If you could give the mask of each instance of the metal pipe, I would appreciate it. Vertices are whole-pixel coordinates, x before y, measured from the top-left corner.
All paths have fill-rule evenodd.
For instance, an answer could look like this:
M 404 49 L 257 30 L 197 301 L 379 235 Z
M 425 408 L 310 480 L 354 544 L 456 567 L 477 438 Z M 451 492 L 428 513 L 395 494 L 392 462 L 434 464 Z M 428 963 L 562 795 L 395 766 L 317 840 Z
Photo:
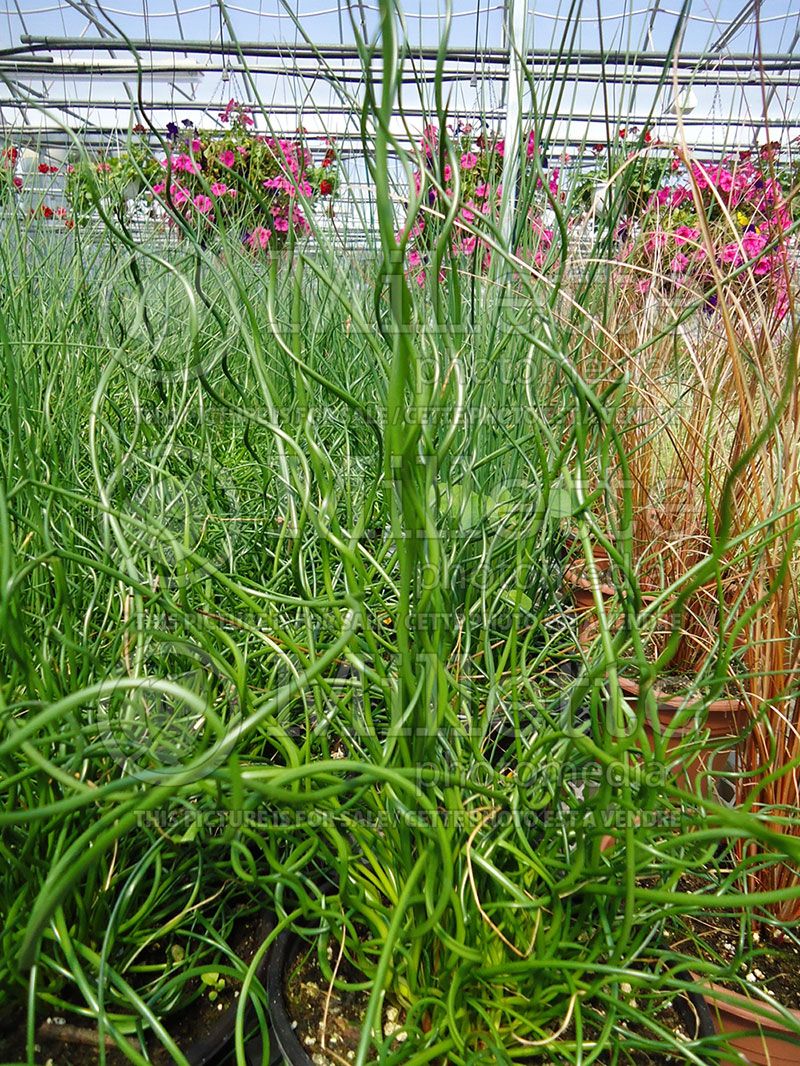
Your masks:
M 259 42 L 220 42 L 177 40 L 126 40 L 122 38 L 96 38 L 35 36 L 26 34 L 19 38 L 27 50 L 80 51 L 134 50 L 138 52 L 178 52 L 229 56 L 233 53 L 251 56 L 270 57 L 291 56 L 360 58 L 356 45 L 324 44 L 312 46 L 303 43 Z M 590 64 L 611 66 L 620 65 L 686 68 L 713 61 L 728 69 L 759 69 L 775 64 L 779 69 L 800 68 L 800 57 L 785 53 L 771 53 L 757 57 L 750 53 L 731 53 L 723 57 L 713 52 L 686 52 L 672 58 L 665 52 L 637 52 L 588 50 L 572 53 L 566 61 L 563 53 L 556 50 L 540 50 L 530 49 L 525 52 L 525 62 L 539 66 L 548 64 L 569 70 L 574 65 Z M 447 50 L 446 60 L 476 62 L 487 64 L 508 65 L 508 53 L 501 49 L 476 50 L 457 48 Z M 400 54 L 419 59 L 438 60 L 438 47 L 407 46 Z M 0 57 L 16 54 L 24 49 L 0 49 Z
M 233 67 L 229 64 L 214 64 L 201 67 L 177 64 L 172 67 L 140 68 L 143 82 L 152 77 L 164 81 L 174 72 L 175 80 L 198 79 L 205 74 L 224 73 L 304 78 L 326 83 L 363 83 L 363 72 L 356 69 L 321 73 L 319 67 L 259 66 Z M 140 71 L 135 64 L 111 67 L 100 64 L 86 65 L 61 64 L 44 67 L 40 65 L 6 64 L 0 61 L 0 74 L 4 73 L 13 78 L 25 77 L 40 80 L 75 77 L 79 75 L 108 76 L 116 75 L 119 80 L 128 81 L 138 78 Z M 755 88 L 785 85 L 796 88 L 797 78 L 762 75 L 747 78 L 728 74 L 693 74 L 677 81 L 681 84 L 690 84 L 695 86 Z M 664 82 L 660 75 L 634 72 L 620 75 L 608 70 L 603 79 L 610 84 L 629 85 L 634 81 L 639 85 L 660 85 Z M 437 74 L 432 71 L 403 78 L 402 85 L 428 85 L 436 83 Z M 599 80 L 599 73 L 583 70 L 570 73 L 570 80 L 575 83 L 593 85 Z M 473 76 L 470 71 L 444 71 L 444 83 L 470 83 Z M 506 82 L 509 72 L 498 70 L 490 76 L 494 82 Z

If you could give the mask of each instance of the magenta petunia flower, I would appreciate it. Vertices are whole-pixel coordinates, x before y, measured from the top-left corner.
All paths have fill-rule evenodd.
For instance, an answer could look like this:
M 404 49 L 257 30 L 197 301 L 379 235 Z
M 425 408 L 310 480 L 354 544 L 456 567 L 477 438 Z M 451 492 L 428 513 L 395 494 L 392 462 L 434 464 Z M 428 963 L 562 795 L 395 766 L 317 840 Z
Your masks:
M 226 184 L 219 182 L 214 182 L 211 186 L 211 192 L 214 197 L 224 196 L 228 190 L 228 188 Z
M 682 253 L 677 253 L 670 262 L 669 267 L 670 271 L 677 274 L 681 274 L 685 272 L 689 264 L 689 260 L 687 256 Z
M 234 166 L 236 159 L 234 152 L 230 149 L 226 149 L 220 153 L 219 160 L 220 164 L 228 168 L 230 168 Z
M 697 242 L 701 235 L 699 230 L 685 225 L 679 225 L 674 232 L 675 246 L 679 246 L 687 242 Z
M 460 165 L 463 170 L 471 170 L 477 165 L 478 159 L 477 155 L 475 153 L 468 151 L 461 156 Z
M 263 250 L 267 247 L 272 234 L 271 230 L 263 226 L 257 226 L 247 239 L 251 248 L 255 249 L 259 248 Z
M 208 214 L 213 208 L 213 200 L 208 196 L 204 194 L 197 194 L 192 201 L 194 205 L 201 214 Z

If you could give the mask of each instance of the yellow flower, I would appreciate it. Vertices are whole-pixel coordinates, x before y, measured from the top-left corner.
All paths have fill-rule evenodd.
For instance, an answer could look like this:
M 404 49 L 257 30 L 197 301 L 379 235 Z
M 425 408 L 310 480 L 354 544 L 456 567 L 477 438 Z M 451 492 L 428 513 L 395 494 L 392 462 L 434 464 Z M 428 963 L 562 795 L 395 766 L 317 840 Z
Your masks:
M 743 227 L 747 226 L 750 220 L 744 212 L 740 210 L 737 214 L 737 220 L 739 224 Z

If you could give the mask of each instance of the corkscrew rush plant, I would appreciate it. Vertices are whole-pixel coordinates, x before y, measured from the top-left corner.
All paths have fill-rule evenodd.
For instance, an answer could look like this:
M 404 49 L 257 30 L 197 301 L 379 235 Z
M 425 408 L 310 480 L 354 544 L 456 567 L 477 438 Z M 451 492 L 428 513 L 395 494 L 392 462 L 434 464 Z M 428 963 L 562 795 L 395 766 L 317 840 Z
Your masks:
M 378 225 L 373 247 L 359 259 L 309 219 L 315 242 L 255 250 L 224 217 L 200 229 L 176 211 L 167 232 L 143 237 L 95 191 L 93 222 L 62 232 L 15 213 L 1 229 L 2 478 L 0 485 L 1 1018 L 28 1014 L 23 1062 L 34 1063 L 41 1017 L 58 1012 L 94 1029 L 100 1063 L 119 1049 L 130 1062 L 187 1061 L 169 1029 L 172 1011 L 202 1003 L 205 974 L 240 982 L 235 1061 L 242 1066 L 253 1027 L 270 1043 L 258 963 L 283 927 L 303 932 L 329 982 L 341 951 L 370 993 L 355 1063 L 618 1062 L 661 1049 L 698 1064 L 720 1061 L 722 1038 L 678 1038 L 663 1018 L 663 1007 L 688 984 L 686 958 L 660 938 L 672 915 L 796 905 L 800 846 L 788 807 L 757 799 L 731 808 L 710 792 L 682 787 L 674 767 L 698 745 L 706 705 L 728 680 L 748 611 L 766 594 L 760 560 L 794 540 L 797 494 L 765 491 L 779 439 L 787 456 L 795 401 L 793 303 L 780 321 L 737 303 L 728 277 L 714 283 L 732 328 L 706 334 L 705 362 L 660 319 L 640 319 L 631 284 L 616 302 L 609 279 L 641 267 L 614 259 L 608 219 L 588 255 L 577 248 L 566 199 L 554 194 L 539 158 L 519 184 L 523 213 L 542 195 L 555 216 L 549 258 L 533 261 L 540 244 L 506 243 L 494 214 L 464 218 L 442 68 L 448 44 L 445 26 L 428 117 L 440 132 L 432 158 L 404 137 L 403 73 L 410 63 L 400 10 L 383 0 L 376 40 L 357 35 L 364 92 L 336 87 L 360 121 Z M 653 594 L 636 555 L 646 446 L 656 469 L 674 455 L 637 423 L 657 381 L 698 454 L 692 517 L 713 497 L 713 538 Z M 675 727 L 688 733 L 678 751 L 645 733 L 683 613 L 735 570 L 738 582 L 718 649 L 704 658 Z M 598 629 L 586 643 L 563 577 L 576 549 L 584 556 Z M 254 958 L 239 958 L 233 946 L 236 920 L 275 910 L 278 922 Z M 680 878 L 688 871 L 718 868 L 738 847 L 750 876 L 693 893 Z M 750 429 L 735 440 L 705 423 L 753 383 Z M 432 225 L 423 285 L 409 268 L 410 232 L 421 215 Z M 593 547 L 606 547 L 618 600 L 604 599 Z M 492 262 L 464 268 L 463 233 L 484 242 Z M 680 342 L 680 383 L 700 398 L 688 413 L 668 371 Z M 399 1007 L 403 1039 L 382 1029 L 385 1004 Z M 764 489 L 758 509 L 743 511 L 744 486 Z M 640 679 L 639 701 L 623 698 L 622 674 Z M 692 959 L 694 974 L 720 976 L 710 961 Z M 762 748 L 771 732 L 753 697 Z M 413 178 L 426 167 L 438 200 Z M 627 169 L 612 202 L 624 204 Z M 781 612 L 793 615 L 788 580 Z M 728 466 L 711 462 L 730 444 Z

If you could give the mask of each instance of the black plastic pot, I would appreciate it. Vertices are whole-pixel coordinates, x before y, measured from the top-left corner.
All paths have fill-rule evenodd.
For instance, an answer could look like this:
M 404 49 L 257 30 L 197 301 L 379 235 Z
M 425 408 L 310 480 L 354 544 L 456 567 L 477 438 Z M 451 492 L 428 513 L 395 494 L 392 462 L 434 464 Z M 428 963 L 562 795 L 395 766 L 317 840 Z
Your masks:
M 285 995 L 285 975 L 305 943 L 293 931 L 285 930 L 277 939 L 269 958 L 266 973 L 266 986 L 271 1027 L 271 1036 L 276 1047 L 282 1056 L 279 1060 L 291 1066 L 314 1066 L 313 1062 L 300 1042 L 297 1036 L 287 1009 Z
M 279 1055 L 278 1060 L 270 1059 L 270 1066 L 276 1061 L 291 1066 L 314 1066 L 313 1062 L 298 1038 L 286 1006 L 285 989 L 285 975 L 304 945 L 304 941 L 290 930 L 285 930 L 278 938 L 269 957 L 266 972 L 266 986 L 271 1027 L 271 1038 Z M 717 1031 L 710 1008 L 702 993 L 692 988 L 676 996 L 673 1004 L 691 1039 L 714 1036 Z M 689 984 L 695 981 L 689 973 L 678 973 L 677 977 Z
M 680 1017 L 690 1038 L 695 1039 L 709 1037 L 716 1035 L 717 1029 L 709 1006 L 704 995 L 695 989 L 688 989 L 676 997 L 673 1004 L 676 1012 Z M 677 978 L 690 984 L 695 984 L 695 978 L 690 974 L 684 971 L 676 974 Z
M 190 1045 L 184 1052 L 190 1066 L 221 1066 L 234 1058 L 234 1040 L 237 1005 L 233 1004 L 220 1014 L 218 1021 L 204 1037 Z M 259 1035 L 246 1044 L 248 1061 L 261 1066 L 262 1059 L 261 1052 L 263 1043 Z M 265 984 L 272 949 L 269 949 L 256 970 L 256 975 L 261 983 Z M 257 938 L 262 943 L 274 926 L 274 919 L 270 916 L 264 918 L 258 929 Z M 270 1066 L 281 1062 L 280 1053 L 273 1049 L 274 1042 L 270 1033 Z M 245 1013 L 245 1032 L 255 1019 L 255 1011 L 249 1004 Z

